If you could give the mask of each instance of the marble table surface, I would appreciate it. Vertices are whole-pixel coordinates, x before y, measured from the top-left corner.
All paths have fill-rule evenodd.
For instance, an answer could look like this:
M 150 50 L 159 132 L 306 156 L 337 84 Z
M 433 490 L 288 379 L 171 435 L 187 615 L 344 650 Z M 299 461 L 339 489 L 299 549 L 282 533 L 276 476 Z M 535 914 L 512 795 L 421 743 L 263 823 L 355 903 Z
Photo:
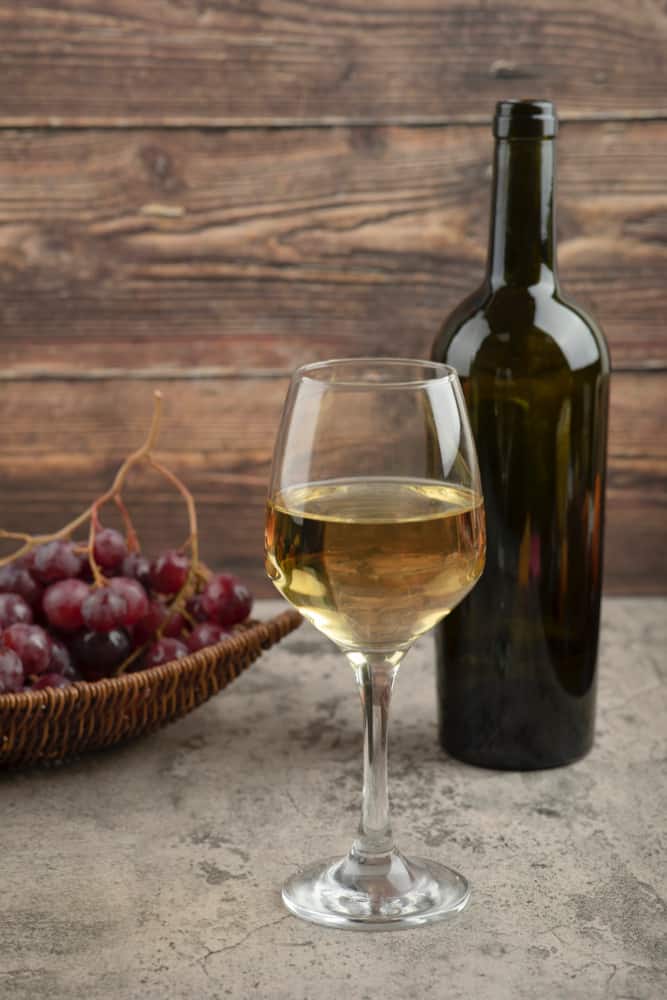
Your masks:
M 208 704 L 153 737 L 62 766 L 0 776 L 0 997 L 4 1000 L 217 1000 L 258 997 L 270 1000 L 458 1000 L 577 1000 L 662 1000 L 667 992 L 667 600 L 609 598 L 604 604 L 597 741 L 593 753 L 572 767 L 539 773 L 500 773 L 468 767 L 447 758 L 437 745 L 432 639 L 422 639 L 401 668 L 393 709 L 390 771 L 395 834 L 402 850 L 441 859 L 468 875 L 474 893 L 466 911 L 448 922 L 403 932 L 367 934 L 321 929 L 286 914 L 278 894 L 281 881 L 299 865 L 346 850 L 356 825 L 360 782 L 360 713 L 351 675 L 333 646 L 305 625 Z M 258 617 L 275 612 L 278 602 L 263 603 Z

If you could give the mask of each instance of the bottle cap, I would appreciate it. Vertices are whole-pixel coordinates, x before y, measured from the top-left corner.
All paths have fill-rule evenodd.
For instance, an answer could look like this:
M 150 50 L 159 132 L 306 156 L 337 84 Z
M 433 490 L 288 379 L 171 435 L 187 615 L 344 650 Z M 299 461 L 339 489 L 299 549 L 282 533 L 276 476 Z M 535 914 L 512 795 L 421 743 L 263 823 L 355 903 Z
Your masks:
M 494 119 L 493 129 L 494 135 L 498 138 L 522 139 L 535 138 L 550 138 L 556 135 L 558 127 L 556 110 L 553 102 L 541 100 L 505 100 L 497 103 Z

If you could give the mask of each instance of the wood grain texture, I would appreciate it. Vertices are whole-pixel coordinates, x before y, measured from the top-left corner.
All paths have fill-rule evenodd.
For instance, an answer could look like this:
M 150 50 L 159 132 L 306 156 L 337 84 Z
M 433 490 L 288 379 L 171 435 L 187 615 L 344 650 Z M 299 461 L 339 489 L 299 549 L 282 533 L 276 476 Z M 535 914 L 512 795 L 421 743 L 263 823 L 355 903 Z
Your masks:
M 425 128 L 378 127 L 305 130 L 10 132 L 0 135 L 0 341 L 3 377 L 115 370 L 136 373 L 199 370 L 286 372 L 304 361 L 343 354 L 425 355 L 446 313 L 481 280 L 486 255 L 492 139 L 486 127 Z M 560 141 L 559 212 L 561 274 L 566 291 L 592 311 L 607 333 L 616 367 L 666 365 L 664 292 L 667 269 L 667 122 L 565 125 Z
M 492 105 L 499 97 L 524 97 L 526 92 L 557 99 L 565 115 L 665 114 L 667 14 L 658 0 L 588 0 L 533 0 L 530 4 L 497 0 L 328 0 L 205 0 L 141 0 L 54 0 L 48 4 L 16 1 L 0 5 L 0 68 L 1 120 L 4 124 L 205 124 L 346 121 L 487 119 Z
M 560 262 L 564 288 L 599 319 L 611 343 L 614 366 L 607 570 L 607 588 L 627 593 L 667 589 L 663 503 L 667 461 L 662 439 L 667 361 L 664 313 L 667 260 L 667 10 L 659 0 L 561 0 L 523 4 L 510 0 L 178 0 L 54 0 L 48 4 L 0 2 L 0 184 L 0 523 L 56 525 L 100 490 L 149 417 L 151 387 L 164 383 L 173 407 L 163 440 L 168 457 L 199 494 L 208 557 L 260 579 L 263 492 L 285 375 L 298 363 L 339 354 L 425 355 L 442 318 L 481 279 L 486 247 L 491 148 L 488 124 L 496 99 L 531 94 L 554 98 L 567 123 L 562 131 L 559 185 Z M 138 513 L 149 545 L 156 549 L 182 529 L 178 505 L 168 491 L 139 480 Z
M 31 386 L 28 404 L 25 384 L 4 385 L 0 441 L 0 525 L 12 530 L 54 530 L 88 504 L 106 486 L 124 455 L 141 441 L 151 414 L 151 383 L 120 381 L 74 384 L 63 381 Z M 262 569 L 262 534 L 265 494 L 274 439 L 287 379 L 232 378 L 165 385 L 166 411 L 160 446 L 161 458 L 186 480 L 196 496 L 200 515 L 204 557 L 211 565 L 224 565 L 244 575 L 260 593 L 270 594 Z M 613 376 L 605 583 L 609 592 L 659 592 L 667 589 L 664 502 L 667 474 L 667 448 L 663 431 L 667 418 L 663 376 L 649 373 L 618 373 Z M 188 533 L 180 498 L 154 474 L 139 472 L 132 481 L 133 506 L 144 545 L 154 552 L 169 543 L 180 543 Z

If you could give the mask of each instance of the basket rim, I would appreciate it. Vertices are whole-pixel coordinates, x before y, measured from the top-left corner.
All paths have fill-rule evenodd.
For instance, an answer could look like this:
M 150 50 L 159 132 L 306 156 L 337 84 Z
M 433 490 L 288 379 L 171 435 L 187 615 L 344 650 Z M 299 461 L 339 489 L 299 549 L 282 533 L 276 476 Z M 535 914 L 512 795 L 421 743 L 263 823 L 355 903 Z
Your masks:
M 303 616 L 294 609 L 288 608 L 264 622 L 250 618 L 240 624 L 237 631 L 214 645 L 206 647 L 185 657 L 132 673 L 91 681 L 77 681 L 63 688 L 46 688 L 36 691 L 8 692 L 0 693 L 0 708 L 30 709 L 48 705 L 61 706 L 76 701 L 82 694 L 92 698 L 130 689 L 141 690 L 158 681 L 194 674 L 211 664 L 233 658 L 244 651 L 252 640 L 257 640 L 260 644 L 270 638 L 274 628 L 286 635 L 302 622 Z

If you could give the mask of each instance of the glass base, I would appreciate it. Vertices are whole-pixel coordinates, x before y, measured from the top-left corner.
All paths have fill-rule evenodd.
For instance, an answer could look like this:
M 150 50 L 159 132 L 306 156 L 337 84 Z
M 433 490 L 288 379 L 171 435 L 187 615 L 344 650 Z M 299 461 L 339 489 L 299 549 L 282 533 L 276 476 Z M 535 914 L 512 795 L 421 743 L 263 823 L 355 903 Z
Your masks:
M 318 863 L 291 877 L 283 886 L 282 897 L 287 908 L 298 917 L 319 924 L 353 930 L 397 930 L 442 920 L 462 910 L 469 900 L 470 892 L 467 881 L 458 873 L 443 865 L 422 859 L 406 859 L 396 850 L 377 856 L 362 856 L 353 850 L 347 857 Z

